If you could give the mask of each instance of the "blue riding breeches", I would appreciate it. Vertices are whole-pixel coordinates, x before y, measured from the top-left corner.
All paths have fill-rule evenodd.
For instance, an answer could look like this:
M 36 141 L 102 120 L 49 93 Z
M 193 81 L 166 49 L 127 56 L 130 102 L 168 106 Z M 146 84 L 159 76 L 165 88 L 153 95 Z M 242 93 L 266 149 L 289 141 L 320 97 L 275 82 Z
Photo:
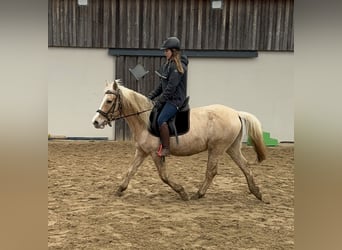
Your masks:
M 159 127 L 165 122 L 169 121 L 172 118 L 176 115 L 177 111 L 178 110 L 176 106 L 170 103 L 166 102 L 164 106 L 161 111 L 157 121 Z

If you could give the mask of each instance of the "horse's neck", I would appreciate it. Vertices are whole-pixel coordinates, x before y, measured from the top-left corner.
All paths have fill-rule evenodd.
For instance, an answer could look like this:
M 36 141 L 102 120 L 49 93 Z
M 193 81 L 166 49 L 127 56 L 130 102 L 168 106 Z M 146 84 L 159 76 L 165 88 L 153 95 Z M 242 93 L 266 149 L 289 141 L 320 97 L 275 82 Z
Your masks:
M 150 112 L 145 112 L 141 114 L 137 114 L 139 112 L 145 111 L 149 109 L 147 105 L 141 105 L 141 107 L 137 106 L 138 105 L 133 105 L 129 102 L 132 100 L 128 100 L 124 106 L 123 115 L 128 117 L 125 118 L 126 121 L 131 131 L 134 135 L 134 137 L 138 136 L 139 135 L 145 130 L 147 130 L 147 125 L 146 121 L 144 121 L 143 117 Z M 146 107 L 144 108 L 140 108 L 142 107 Z M 133 114 L 135 114 L 137 115 L 133 115 Z M 138 99 L 133 99 L 136 100 Z M 143 101 L 145 100 L 140 100 Z M 135 108 L 132 107 L 137 107 Z

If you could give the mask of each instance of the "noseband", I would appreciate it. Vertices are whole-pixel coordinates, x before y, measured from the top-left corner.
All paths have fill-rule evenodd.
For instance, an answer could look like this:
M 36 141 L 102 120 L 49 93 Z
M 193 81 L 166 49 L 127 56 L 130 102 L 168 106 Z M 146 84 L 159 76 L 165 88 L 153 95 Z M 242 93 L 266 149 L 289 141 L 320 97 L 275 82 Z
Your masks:
M 119 117 L 123 116 L 122 115 L 122 109 L 121 96 L 119 92 L 120 90 L 118 89 L 117 93 L 109 90 L 106 91 L 105 94 L 111 94 L 116 96 L 116 99 L 114 103 L 113 101 L 111 108 L 107 111 L 109 112 L 105 112 L 99 109 L 95 112 L 97 112 L 107 119 L 107 123 L 109 126 L 113 126 L 111 125 L 111 121 L 116 120 L 114 114 L 116 110 L 117 105 L 118 107 Z

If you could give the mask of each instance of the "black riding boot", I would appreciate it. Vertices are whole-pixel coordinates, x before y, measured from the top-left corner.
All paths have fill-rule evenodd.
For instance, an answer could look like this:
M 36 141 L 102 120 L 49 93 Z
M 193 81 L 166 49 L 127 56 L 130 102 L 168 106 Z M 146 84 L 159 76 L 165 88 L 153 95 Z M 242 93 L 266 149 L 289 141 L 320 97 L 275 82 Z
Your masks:
M 170 142 L 169 135 L 169 129 L 167 123 L 164 122 L 159 128 L 161 143 L 162 143 L 162 147 L 161 150 L 158 151 L 158 155 L 161 157 L 165 156 L 169 156 L 170 152 L 169 147 Z

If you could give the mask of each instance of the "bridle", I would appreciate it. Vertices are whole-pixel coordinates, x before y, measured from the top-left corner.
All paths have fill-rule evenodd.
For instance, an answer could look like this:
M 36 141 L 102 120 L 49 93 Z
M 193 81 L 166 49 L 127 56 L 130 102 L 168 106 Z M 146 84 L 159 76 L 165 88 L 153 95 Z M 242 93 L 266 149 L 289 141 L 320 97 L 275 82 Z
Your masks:
M 120 117 L 122 113 L 122 111 L 121 96 L 118 89 L 117 93 L 110 90 L 108 90 L 104 93 L 107 94 L 111 94 L 116 96 L 115 102 L 113 102 L 111 108 L 106 112 L 105 112 L 100 109 L 97 110 L 96 112 L 97 112 L 107 119 L 107 123 L 110 127 L 111 125 L 111 121 L 115 120 L 114 115 L 114 114 L 118 105 L 118 110 Z
M 100 109 L 97 110 L 96 113 L 97 112 L 107 119 L 107 123 L 111 128 L 111 122 L 117 120 L 136 115 L 141 115 L 139 114 L 144 113 L 152 110 L 153 109 L 149 109 L 126 115 L 123 115 L 122 108 L 122 104 L 121 100 L 120 89 L 118 89 L 117 92 L 112 92 L 114 91 L 108 90 L 104 93 L 107 94 L 111 94 L 116 96 L 116 99 L 114 103 L 113 101 L 111 108 L 106 112 L 105 112 Z M 116 111 L 119 112 L 119 116 L 117 117 L 114 115 Z

